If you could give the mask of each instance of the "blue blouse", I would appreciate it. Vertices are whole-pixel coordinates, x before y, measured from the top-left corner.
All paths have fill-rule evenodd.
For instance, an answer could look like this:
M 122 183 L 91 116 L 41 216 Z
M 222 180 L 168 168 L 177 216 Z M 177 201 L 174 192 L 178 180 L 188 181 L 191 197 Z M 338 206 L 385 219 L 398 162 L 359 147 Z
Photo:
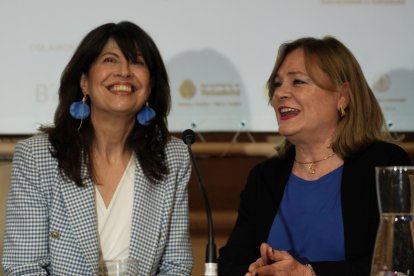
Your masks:
M 344 237 L 341 202 L 341 180 L 343 167 L 342 166 L 316 180 L 312 181 L 304 180 L 291 173 L 277 214 L 276 215 L 268 237 L 268 243 L 275 249 L 287 251 L 301 263 L 306 263 L 320 261 L 336 261 L 345 260 Z

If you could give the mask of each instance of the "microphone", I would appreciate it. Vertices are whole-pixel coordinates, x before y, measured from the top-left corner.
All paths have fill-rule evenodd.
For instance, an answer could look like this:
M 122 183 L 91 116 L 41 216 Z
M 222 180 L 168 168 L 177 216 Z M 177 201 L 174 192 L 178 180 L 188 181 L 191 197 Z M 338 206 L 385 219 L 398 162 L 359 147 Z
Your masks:
M 208 226 L 208 242 L 206 247 L 205 276 L 217 276 L 217 265 L 216 246 L 214 240 L 214 236 L 213 223 L 211 211 L 207 194 L 198 169 L 195 160 L 192 150 L 191 146 L 195 141 L 195 134 L 193 130 L 188 129 L 183 132 L 182 138 L 184 142 L 188 148 L 189 154 L 198 184 L 203 197 L 204 205 L 206 213 L 207 220 Z

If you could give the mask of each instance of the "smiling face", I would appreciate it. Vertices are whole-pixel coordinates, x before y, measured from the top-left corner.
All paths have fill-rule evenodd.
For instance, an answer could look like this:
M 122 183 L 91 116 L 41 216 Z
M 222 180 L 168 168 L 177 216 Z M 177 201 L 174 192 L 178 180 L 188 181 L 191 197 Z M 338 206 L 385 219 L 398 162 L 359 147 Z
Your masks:
M 150 94 L 151 86 L 150 74 L 147 66 L 145 63 L 144 58 L 137 53 L 138 58 L 136 62 L 132 62 L 126 59 L 120 48 L 114 40 L 110 38 L 100 54 L 92 65 L 87 75 L 83 73 L 80 83 L 83 93 L 89 96 L 91 104 L 91 115 L 93 119 L 99 117 L 104 119 L 109 117 L 124 116 L 134 118 L 136 113 L 144 106 Z
M 318 86 L 306 71 L 304 50 L 301 48 L 297 48 L 287 55 L 277 72 L 273 87 L 275 88 L 272 100 L 272 105 L 276 113 L 279 129 L 279 133 L 284 136 L 294 144 L 303 142 L 308 143 L 321 142 L 325 142 L 330 139 L 338 124 L 338 110 L 339 106 L 344 105 L 344 99 L 339 92 L 327 90 Z M 318 79 L 318 83 L 329 83 L 328 77 L 319 69 L 315 70 L 314 77 Z

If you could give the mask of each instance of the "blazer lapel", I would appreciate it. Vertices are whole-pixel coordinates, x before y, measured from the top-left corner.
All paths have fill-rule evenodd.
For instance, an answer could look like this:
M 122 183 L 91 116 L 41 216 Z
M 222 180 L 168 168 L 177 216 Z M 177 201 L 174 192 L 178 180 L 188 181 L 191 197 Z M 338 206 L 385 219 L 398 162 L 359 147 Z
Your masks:
M 132 259 L 137 259 L 140 264 L 140 273 L 143 274 L 149 275 L 151 272 L 153 264 L 157 255 L 157 244 L 160 238 L 161 232 L 162 214 L 164 198 L 164 183 L 162 182 L 152 183 L 145 177 L 139 164 L 139 162 L 136 162 L 135 180 L 134 187 L 134 194 L 133 213 L 130 244 L 129 253 L 129 257 Z
M 67 208 L 68 216 L 74 230 L 74 235 L 77 240 L 79 245 L 83 252 L 86 260 L 93 272 L 98 262 L 99 255 L 98 248 L 96 214 L 94 186 L 91 180 L 88 178 L 84 181 L 85 187 L 78 187 L 73 181 L 64 181 L 62 188 L 63 199 Z

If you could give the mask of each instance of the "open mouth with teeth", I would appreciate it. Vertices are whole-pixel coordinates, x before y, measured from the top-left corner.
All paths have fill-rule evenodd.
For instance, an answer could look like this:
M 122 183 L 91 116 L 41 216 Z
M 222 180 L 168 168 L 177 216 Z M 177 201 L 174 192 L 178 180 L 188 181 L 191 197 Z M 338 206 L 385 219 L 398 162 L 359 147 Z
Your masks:
M 136 87 L 132 86 L 133 85 L 120 84 L 116 84 L 108 87 L 108 90 L 115 93 L 130 93 L 136 91 Z
M 286 107 L 282 107 L 284 108 L 279 108 L 279 112 L 281 120 L 282 119 L 287 119 L 296 116 L 300 111 L 300 110 L 292 108 Z

